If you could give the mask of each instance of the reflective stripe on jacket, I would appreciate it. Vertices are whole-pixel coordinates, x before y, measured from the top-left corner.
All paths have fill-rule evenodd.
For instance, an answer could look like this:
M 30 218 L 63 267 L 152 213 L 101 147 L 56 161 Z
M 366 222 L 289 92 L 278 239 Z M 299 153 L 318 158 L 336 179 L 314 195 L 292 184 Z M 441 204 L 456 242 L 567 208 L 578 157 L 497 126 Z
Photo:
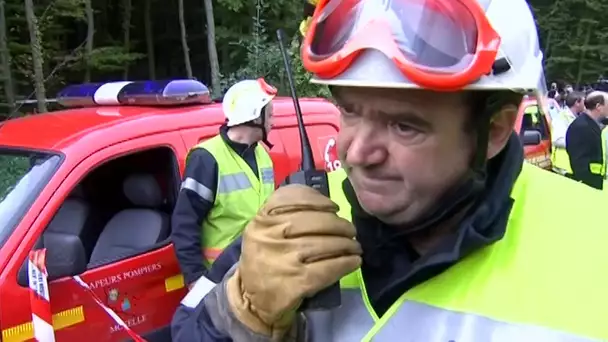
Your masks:
M 589 168 L 591 173 L 598 175 L 599 175 L 605 178 L 606 176 L 606 138 L 608 134 L 605 128 L 601 130 L 601 143 L 602 159 L 603 159 L 601 163 L 590 163 Z
M 253 218 L 261 206 L 274 190 L 275 185 L 274 178 L 273 164 L 270 156 L 266 150 L 258 144 L 255 148 L 259 179 L 253 172 L 247 163 L 218 136 L 196 145 L 193 149 L 203 148 L 210 152 L 217 161 L 219 173 L 214 205 L 206 219 L 202 222 L 203 230 L 201 240 L 206 263 L 210 265 L 221 253 L 223 249 L 240 236 L 247 223 Z
M 445 342 L 450 341 L 489 342 L 537 341 L 568 342 L 608 340 L 608 327 L 605 323 L 608 299 L 604 294 L 608 285 L 608 275 L 596 269 L 597 263 L 589 263 L 587 257 L 592 256 L 587 252 L 576 252 L 579 248 L 587 251 L 592 247 L 594 260 L 608 260 L 608 254 L 601 241 L 596 242 L 582 237 L 591 236 L 608 239 L 605 227 L 592 223 L 598 221 L 569 210 L 555 210 L 555 204 L 563 200 L 562 196 L 551 196 L 552 189 L 559 189 L 559 193 L 577 201 L 582 200 L 599 209 L 605 206 L 605 196 L 589 188 L 524 163 L 521 173 L 512 190 L 513 205 L 505 235 L 501 240 L 471 254 L 444 272 L 404 293 L 382 317 L 377 316 L 365 294 L 365 288 L 360 271 L 354 272 L 341 280 L 342 306 L 329 312 L 309 312 L 307 316 L 312 341 L 372 341 L 381 342 L 404 341 Z M 346 176 L 343 169 L 329 173 L 331 199 L 340 206 L 339 216 L 350 220 L 350 206 L 342 190 L 342 182 Z M 573 233 L 574 227 L 583 227 L 588 231 L 579 235 Z M 568 257 L 555 256 L 566 252 Z M 565 209 L 571 204 L 563 203 Z

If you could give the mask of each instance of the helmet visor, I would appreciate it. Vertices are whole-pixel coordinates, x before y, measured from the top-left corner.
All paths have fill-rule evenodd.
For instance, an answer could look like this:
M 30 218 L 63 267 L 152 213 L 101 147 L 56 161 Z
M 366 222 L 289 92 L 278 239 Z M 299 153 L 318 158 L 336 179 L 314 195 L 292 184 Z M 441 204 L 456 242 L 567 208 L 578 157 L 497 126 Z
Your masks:
M 372 23 L 380 22 L 390 28 L 390 35 L 401 56 L 417 66 L 434 70 L 457 71 L 467 67 L 475 54 L 477 47 L 478 30 L 474 18 L 470 12 L 460 1 L 420 0 L 331 0 L 321 13 L 318 19 L 316 33 L 310 48 L 314 58 L 325 58 L 341 51 L 349 40 L 361 32 Z M 380 50 L 391 57 L 393 50 L 379 44 L 380 40 L 374 40 L 374 37 L 367 37 L 366 42 L 358 48 L 374 48 Z
M 414 72 L 420 79 L 420 73 L 443 74 L 453 75 L 466 72 L 469 76 L 461 80 L 469 82 L 490 71 L 497 52 L 500 39 L 489 23 L 477 0 L 327 0 L 320 2 L 303 47 L 303 58 L 307 69 L 322 76 L 329 73 L 333 76 L 345 70 L 360 51 L 367 49 L 376 49 L 388 57 L 410 78 Z M 492 54 L 481 57 L 486 51 Z

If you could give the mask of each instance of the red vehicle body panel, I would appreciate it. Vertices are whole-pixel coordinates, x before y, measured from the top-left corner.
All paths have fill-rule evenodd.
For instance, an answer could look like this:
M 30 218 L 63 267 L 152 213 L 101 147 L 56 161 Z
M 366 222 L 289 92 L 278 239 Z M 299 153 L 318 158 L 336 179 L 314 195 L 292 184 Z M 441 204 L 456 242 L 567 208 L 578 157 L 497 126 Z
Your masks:
M 0 123 L 0 146 L 51 151 L 63 154 L 64 160 L 56 173 L 42 191 L 0 251 L 0 329 L 3 342 L 31 340 L 32 334 L 29 289 L 17 284 L 17 275 L 29 252 L 69 193 L 89 172 L 104 163 L 124 155 L 160 146 L 172 148 L 182 173 L 190 146 L 218 134 L 218 128 L 224 121 L 220 103 L 207 105 L 169 108 L 137 107 L 103 107 L 67 110 L 21 118 Z M 172 245 L 166 244 L 160 248 L 89 270 L 81 274 L 81 278 L 138 333 L 143 334 L 168 325 L 175 309 L 186 292 Z M 69 277 L 52 281 L 49 285 L 57 341 L 119 341 L 129 338 L 91 298 Z M 274 145 L 270 153 L 275 165 L 275 180 L 278 186 L 288 174 L 297 170 L 300 163 L 300 143 L 292 98 L 277 98 L 275 102 L 273 129 L 268 138 Z M 325 168 L 326 144 L 337 135 L 339 124 L 339 111 L 331 103 L 320 99 L 300 99 L 301 104 L 317 167 Z M 128 299 L 130 309 L 123 312 L 119 304 Z M 115 300 L 107 300 L 111 295 Z
M 518 110 L 518 116 L 517 116 L 514 128 L 516 133 L 520 135 L 523 128 L 523 121 L 526 108 L 533 106 L 536 107 L 540 106 L 542 110 L 540 110 L 541 120 L 544 120 L 544 126 L 546 129 L 546 133 L 541 141 L 539 145 L 530 145 L 524 146 L 524 153 L 526 161 L 545 169 L 550 170 L 552 169 L 551 160 L 551 153 L 552 143 L 550 131 L 550 116 L 544 113 L 548 113 L 546 106 L 543 102 L 539 103 L 536 99 L 528 98 L 523 100 Z

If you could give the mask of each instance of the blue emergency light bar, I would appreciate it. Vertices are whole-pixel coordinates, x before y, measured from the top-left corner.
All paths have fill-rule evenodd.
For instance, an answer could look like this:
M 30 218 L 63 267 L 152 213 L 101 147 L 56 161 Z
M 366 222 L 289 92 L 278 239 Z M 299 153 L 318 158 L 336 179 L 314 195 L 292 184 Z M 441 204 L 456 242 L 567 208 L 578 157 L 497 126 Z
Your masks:
M 187 79 L 176 79 L 178 80 L 154 81 L 125 81 L 102 83 L 92 83 L 73 85 L 67 87 L 60 91 L 56 97 L 59 104 L 65 107 L 117 106 L 125 105 L 146 106 L 173 106 L 191 104 L 207 104 L 212 103 L 209 89 L 199 81 Z

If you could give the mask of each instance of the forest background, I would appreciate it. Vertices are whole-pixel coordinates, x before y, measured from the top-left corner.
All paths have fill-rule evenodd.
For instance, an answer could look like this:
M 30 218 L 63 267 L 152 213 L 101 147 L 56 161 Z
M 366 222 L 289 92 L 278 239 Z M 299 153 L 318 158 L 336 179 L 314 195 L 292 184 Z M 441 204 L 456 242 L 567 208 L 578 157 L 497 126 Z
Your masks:
M 209 85 L 217 97 L 232 83 L 245 78 L 263 76 L 285 94 L 288 88 L 275 33 L 278 28 L 284 29 L 291 41 L 289 47 L 298 91 L 300 96 L 327 96 L 327 89 L 307 83 L 310 77 L 299 63 L 299 47 L 298 26 L 303 17 L 304 0 L 24 0 L 0 0 L 0 119 L 35 111 L 44 112 L 53 109 L 52 97 L 66 84 L 123 80 L 164 79 L 194 77 Z M 608 0 L 528 0 L 536 15 L 542 49 L 545 55 L 545 68 L 548 80 L 581 85 L 594 82 L 604 75 L 608 59 L 608 23 L 605 16 L 608 11 Z

